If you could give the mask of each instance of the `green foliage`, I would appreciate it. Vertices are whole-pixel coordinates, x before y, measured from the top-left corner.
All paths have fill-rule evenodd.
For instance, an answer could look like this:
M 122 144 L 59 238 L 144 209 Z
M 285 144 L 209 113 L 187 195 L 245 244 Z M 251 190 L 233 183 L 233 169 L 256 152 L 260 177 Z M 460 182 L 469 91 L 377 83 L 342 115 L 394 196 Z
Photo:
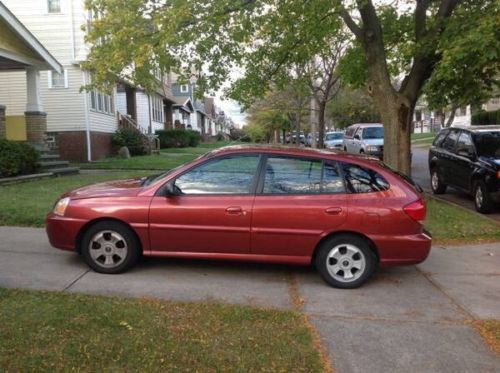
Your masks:
M 0 177 L 9 177 L 21 174 L 27 174 L 34 173 L 38 169 L 39 153 L 31 146 L 27 144 L 4 139 L 0 139 Z
M 142 155 L 146 154 L 146 149 L 144 145 L 144 135 L 137 131 L 133 129 L 125 128 L 120 128 L 112 135 L 112 144 L 116 147 L 121 147 L 126 146 L 132 156 Z
M 457 107 L 484 103 L 499 88 L 500 64 L 500 6 L 498 2 L 490 1 L 467 1 L 459 7 L 448 23 L 442 37 L 438 40 L 437 51 L 442 55 L 432 75 L 425 88 L 426 98 L 432 108 L 441 108 L 452 105 Z
M 201 136 L 198 132 L 190 130 L 176 129 L 170 129 L 166 130 L 159 130 L 155 133 L 159 136 L 161 148 L 175 148 L 194 147 L 198 146 L 201 140 Z
M 500 124 L 500 110 L 492 111 L 489 112 L 482 110 L 475 113 L 473 113 L 471 120 L 472 125 L 491 125 Z
M 327 106 L 327 117 L 333 121 L 335 128 L 344 128 L 355 123 L 369 123 L 380 122 L 381 120 L 380 116 L 370 97 L 360 89 L 353 90 L 347 87 L 343 87 L 337 96 L 338 97 Z

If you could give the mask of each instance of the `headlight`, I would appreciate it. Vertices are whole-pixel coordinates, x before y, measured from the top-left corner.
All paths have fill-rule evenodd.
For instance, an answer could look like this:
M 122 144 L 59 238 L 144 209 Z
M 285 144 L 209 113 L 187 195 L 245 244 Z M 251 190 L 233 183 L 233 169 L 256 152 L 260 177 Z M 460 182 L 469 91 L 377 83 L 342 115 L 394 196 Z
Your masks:
M 60 199 L 55 205 L 53 211 L 54 214 L 60 216 L 64 216 L 67 206 L 69 205 L 70 199 L 69 197 L 67 197 Z
M 376 152 L 378 151 L 378 147 L 376 146 L 368 146 L 366 150 L 368 152 Z

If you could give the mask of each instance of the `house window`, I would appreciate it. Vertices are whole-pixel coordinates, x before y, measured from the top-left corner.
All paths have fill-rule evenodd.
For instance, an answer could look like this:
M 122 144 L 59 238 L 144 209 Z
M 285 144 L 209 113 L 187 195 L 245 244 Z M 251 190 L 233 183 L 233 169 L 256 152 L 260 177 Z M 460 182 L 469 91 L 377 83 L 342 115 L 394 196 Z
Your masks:
M 48 0 L 47 5 L 48 3 L 48 13 L 61 13 L 61 9 L 60 0 Z
M 114 115 L 114 108 L 113 95 L 109 95 L 104 93 L 99 92 L 97 89 L 93 89 L 90 93 L 90 100 L 91 110 L 99 112 Z
M 186 84 L 184 84 L 180 86 L 180 92 L 183 93 L 188 93 L 189 91 L 189 86 Z
M 153 121 L 162 123 L 164 122 L 163 101 L 160 97 L 156 96 L 152 96 L 151 99 L 151 103 L 152 119 Z
M 48 86 L 50 89 L 59 88 L 68 88 L 68 81 L 67 70 L 65 70 L 60 74 L 55 71 L 49 71 L 48 74 Z

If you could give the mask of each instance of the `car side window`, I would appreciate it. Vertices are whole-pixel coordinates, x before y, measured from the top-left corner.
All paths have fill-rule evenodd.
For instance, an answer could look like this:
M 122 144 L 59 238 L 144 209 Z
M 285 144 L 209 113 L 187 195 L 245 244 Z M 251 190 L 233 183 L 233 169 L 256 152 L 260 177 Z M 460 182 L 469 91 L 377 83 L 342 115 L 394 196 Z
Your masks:
M 362 138 L 363 129 L 360 127 L 359 126 L 357 130 L 354 135 L 354 136 L 358 135 L 361 140 Z
M 354 132 L 356 128 L 357 127 L 349 127 L 346 131 L 345 136 L 348 137 L 353 137 Z
M 345 186 L 337 164 L 338 163 L 331 161 L 327 161 L 324 163 L 323 176 L 321 190 L 322 193 L 345 193 Z
M 455 147 L 456 142 L 458 137 L 458 132 L 456 131 L 450 131 L 448 135 L 444 140 L 442 144 L 442 148 L 451 152 L 453 152 Z
M 461 132 L 457 142 L 457 153 L 462 152 L 466 153 L 466 154 L 470 155 L 474 154 L 475 150 L 474 149 L 474 145 L 472 141 L 472 139 L 469 133 L 465 132 Z
M 181 194 L 197 195 L 198 194 L 249 194 L 251 191 L 252 184 L 259 162 L 259 155 L 251 155 L 249 156 L 238 156 L 226 157 L 209 161 L 188 171 L 177 178 L 174 185 Z
M 378 173 L 373 170 L 355 164 L 343 163 L 342 168 L 346 184 L 347 190 L 352 193 L 363 193 L 378 192 L 388 190 L 390 186 L 388 182 Z
M 265 168 L 263 194 L 311 194 L 320 193 L 321 175 L 322 161 L 313 159 L 303 159 L 283 157 L 269 157 Z

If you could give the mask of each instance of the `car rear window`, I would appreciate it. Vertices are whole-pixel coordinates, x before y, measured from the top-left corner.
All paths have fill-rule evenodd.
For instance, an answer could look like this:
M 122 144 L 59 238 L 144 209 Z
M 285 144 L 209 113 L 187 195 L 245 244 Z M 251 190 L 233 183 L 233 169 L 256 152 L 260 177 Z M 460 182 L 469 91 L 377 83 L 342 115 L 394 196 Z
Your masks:
M 341 166 L 348 191 L 352 193 L 363 193 L 378 192 L 388 190 L 390 186 L 383 176 L 371 169 L 354 164 L 346 163 L 342 163 Z

